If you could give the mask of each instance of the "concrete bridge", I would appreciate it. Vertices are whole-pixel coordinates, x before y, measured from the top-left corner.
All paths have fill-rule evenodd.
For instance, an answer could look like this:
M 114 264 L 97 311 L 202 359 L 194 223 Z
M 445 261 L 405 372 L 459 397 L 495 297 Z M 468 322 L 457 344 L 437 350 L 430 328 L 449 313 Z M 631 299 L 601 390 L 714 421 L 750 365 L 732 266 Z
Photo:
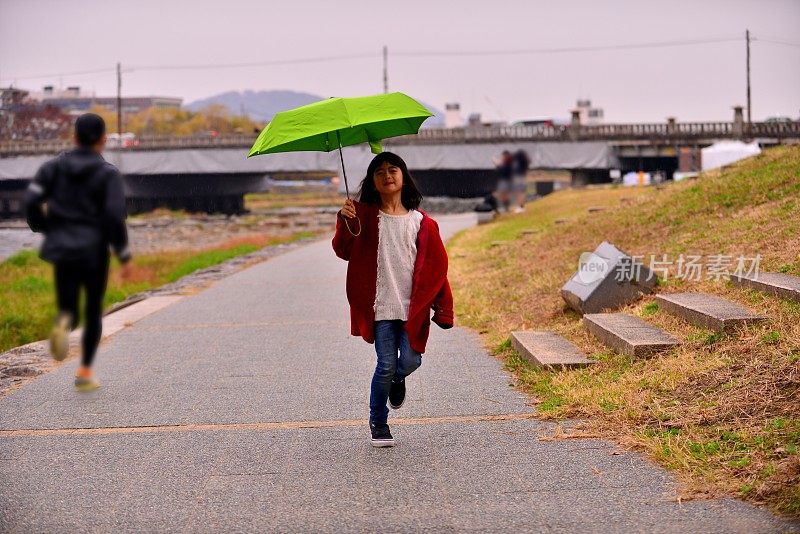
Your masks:
M 571 124 L 565 125 L 553 125 L 521 126 L 517 125 L 453 128 L 424 128 L 416 135 L 390 139 L 391 145 L 426 145 L 487 144 L 517 142 L 604 142 L 617 146 L 627 155 L 632 153 L 623 147 L 642 146 L 678 146 L 707 145 L 715 141 L 728 139 L 749 140 L 771 143 L 800 139 L 800 121 L 784 122 L 758 122 L 748 123 L 744 120 L 741 106 L 735 106 L 733 122 L 692 122 L 682 123 L 671 117 L 664 123 L 636 123 L 587 125 L 581 124 L 578 113 L 574 111 Z M 249 148 L 258 136 L 252 135 L 195 136 L 185 137 L 163 136 L 141 136 L 134 147 L 126 147 L 124 151 L 223 148 Z M 70 140 L 0 140 L 0 158 L 28 155 L 55 154 L 70 147 Z
M 771 122 L 744 123 L 740 107 L 735 109 L 734 122 L 679 123 L 672 119 L 665 123 L 582 125 L 575 115 L 570 125 L 477 127 L 453 129 L 424 129 L 417 135 L 387 140 L 383 148 L 401 153 L 427 196 L 479 197 L 493 190 L 496 180 L 492 158 L 504 149 L 525 149 L 532 158 L 531 168 L 570 170 L 575 184 L 609 181 L 609 169 L 628 171 L 663 171 L 668 178 L 677 170 L 694 171 L 700 169 L 700 149 L 720 140 L 731 139 L 754 140 L 763 145 L 800 141 L 800 122 L 775 123 Z M 106 157 L 123 171 L 131 210 L 142 211 L 161 205 L 205 211 L 237 212 L 243 209 L 243 194 L 264 189 L 268 178 L 276 174 L 340 173 L 337 153 L 298 152 L 246 158 L 246 152 L 255 140 L 254 134 L 212 137 L 141 137 L 136 146 L 107 151 Z M 69 141 L 0 141 L 0 218 L 18 215 L 22 193 L 40 165 L 51 156 L 70 147 Z M 372 155 L 366 146 L 345 148 L 345 160 L 353 187 L 358 183 Z

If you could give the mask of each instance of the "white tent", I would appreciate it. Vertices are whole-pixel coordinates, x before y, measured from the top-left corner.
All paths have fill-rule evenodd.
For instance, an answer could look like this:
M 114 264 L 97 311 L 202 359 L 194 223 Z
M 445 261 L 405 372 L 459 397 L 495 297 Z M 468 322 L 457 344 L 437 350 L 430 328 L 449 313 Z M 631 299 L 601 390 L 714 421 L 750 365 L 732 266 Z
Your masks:
M 757 155 L 762 151 L 756 142 L 748 144 L 740 141 L 721 141 L 701 150 L 702 171 L 718 168 L 749 157 Z

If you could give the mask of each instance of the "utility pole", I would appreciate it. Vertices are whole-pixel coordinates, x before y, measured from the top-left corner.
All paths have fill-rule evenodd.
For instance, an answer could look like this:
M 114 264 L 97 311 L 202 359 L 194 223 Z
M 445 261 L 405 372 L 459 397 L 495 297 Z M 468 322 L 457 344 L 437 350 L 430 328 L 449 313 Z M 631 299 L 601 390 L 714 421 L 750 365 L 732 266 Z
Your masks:
M 122 65 L 117 61 L 117 132 L 119 135 L 119 142 L 122 143 Z
M 121 64 L 119 61 L 117 64 L 117 116 L 119 141 L 121 145 L 122 133 L 122 105 L 121 88 L 122 84 L 121 71 Z
M 383 50 L 383 85 L 384 93 L 388 93 L 388 48 L 385 44 Z
M 750 37 L 749 28 L 746 31 L 746 62 L 747 84 L 747 116 L 748 130 L 751 130 L 752 126 L 751 119 L 751 92 L 750 69 Z

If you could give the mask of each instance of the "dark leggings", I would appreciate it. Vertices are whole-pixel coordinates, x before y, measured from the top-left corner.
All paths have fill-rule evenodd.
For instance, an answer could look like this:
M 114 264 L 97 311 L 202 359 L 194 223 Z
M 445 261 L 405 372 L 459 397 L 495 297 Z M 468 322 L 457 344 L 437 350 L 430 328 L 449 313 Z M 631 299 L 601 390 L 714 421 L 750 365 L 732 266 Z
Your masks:
M 84 328 L 82 340 L 82 366 L 90 367 L 101 338 L 102 328 L 102 306 L 107 283 L 109 263 L 107 256 L 94 266 L 85 262 L 60 262 L 55 264 L 55 279 L 58 309 L 60 314 L 69 314 L 72 321 L 71 328 L 75 328 L 78 323 L 78 309 L 80 289 L 85 288 L 85 305 Z

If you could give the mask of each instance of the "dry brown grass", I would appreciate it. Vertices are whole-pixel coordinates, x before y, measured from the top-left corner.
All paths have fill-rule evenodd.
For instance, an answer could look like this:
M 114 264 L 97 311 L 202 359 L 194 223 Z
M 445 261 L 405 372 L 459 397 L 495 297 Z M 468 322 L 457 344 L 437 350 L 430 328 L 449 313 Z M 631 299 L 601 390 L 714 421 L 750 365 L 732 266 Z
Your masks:
M 588 419 L 588 432 L 598 432 L 643 451 L 684 478 L 689 493 L 736 494 L 794 515 L 800 511 L 800 304 L 731 286 L 727 281 L 682 281 L 669 274 L 658 291 L 702 291 L 720 295 L 771 317 L 770 322 L 721 336 L 694 327 L 658 310 L 651 296 L 622 311 L 640 315 L 684 341 L 680 348 L 654 359 L 635 361 L 608 351 L 582 328 L 578 315 L 566 308 L 558 290 L 576 269 L 579 253 L 593 249 L 605 238 L 630 254 L 676 258 L 680 255 L 762 255 L 761 270 L 800 273 L 800 147 L 780 147 L 721 172 L 708 173 L 695 181 L 672 184 L 662 189 L 599 188 L 559 192 L 529 206 L 527 213 L 462 233 L 451 242 L 451 271 L 460 321 L 482 332 L 486 343 L 505 359 L 524 389 L 539 399 L 539 414 L 549 418 L 578 417 Z M 508 337 L 511 330 L 546 328 L 564 335 L 600 362 L 592 368 L 558 373 L 538 371 L 527 366 L 509 348 Z M 601 213 L 588 214 L 589 205 L 606 207 Z M 506 240 L 508 244 L 491 247 L 492 242 Z M 520 235 L 526 229 L 539 230 L 535 234 Z M 560 217 L 569 219 L 564 224 L 554 224 Z
M 257 211 L 267 209 L 273 209 L 289 207 L 306 207 L 339 206 L 344 202 L 345 196 L 334 190 L 326 189 L 316 190 L 285 192 L 273 192 L 249 194 L 245 196 L 245 204 L 248 209 Z

